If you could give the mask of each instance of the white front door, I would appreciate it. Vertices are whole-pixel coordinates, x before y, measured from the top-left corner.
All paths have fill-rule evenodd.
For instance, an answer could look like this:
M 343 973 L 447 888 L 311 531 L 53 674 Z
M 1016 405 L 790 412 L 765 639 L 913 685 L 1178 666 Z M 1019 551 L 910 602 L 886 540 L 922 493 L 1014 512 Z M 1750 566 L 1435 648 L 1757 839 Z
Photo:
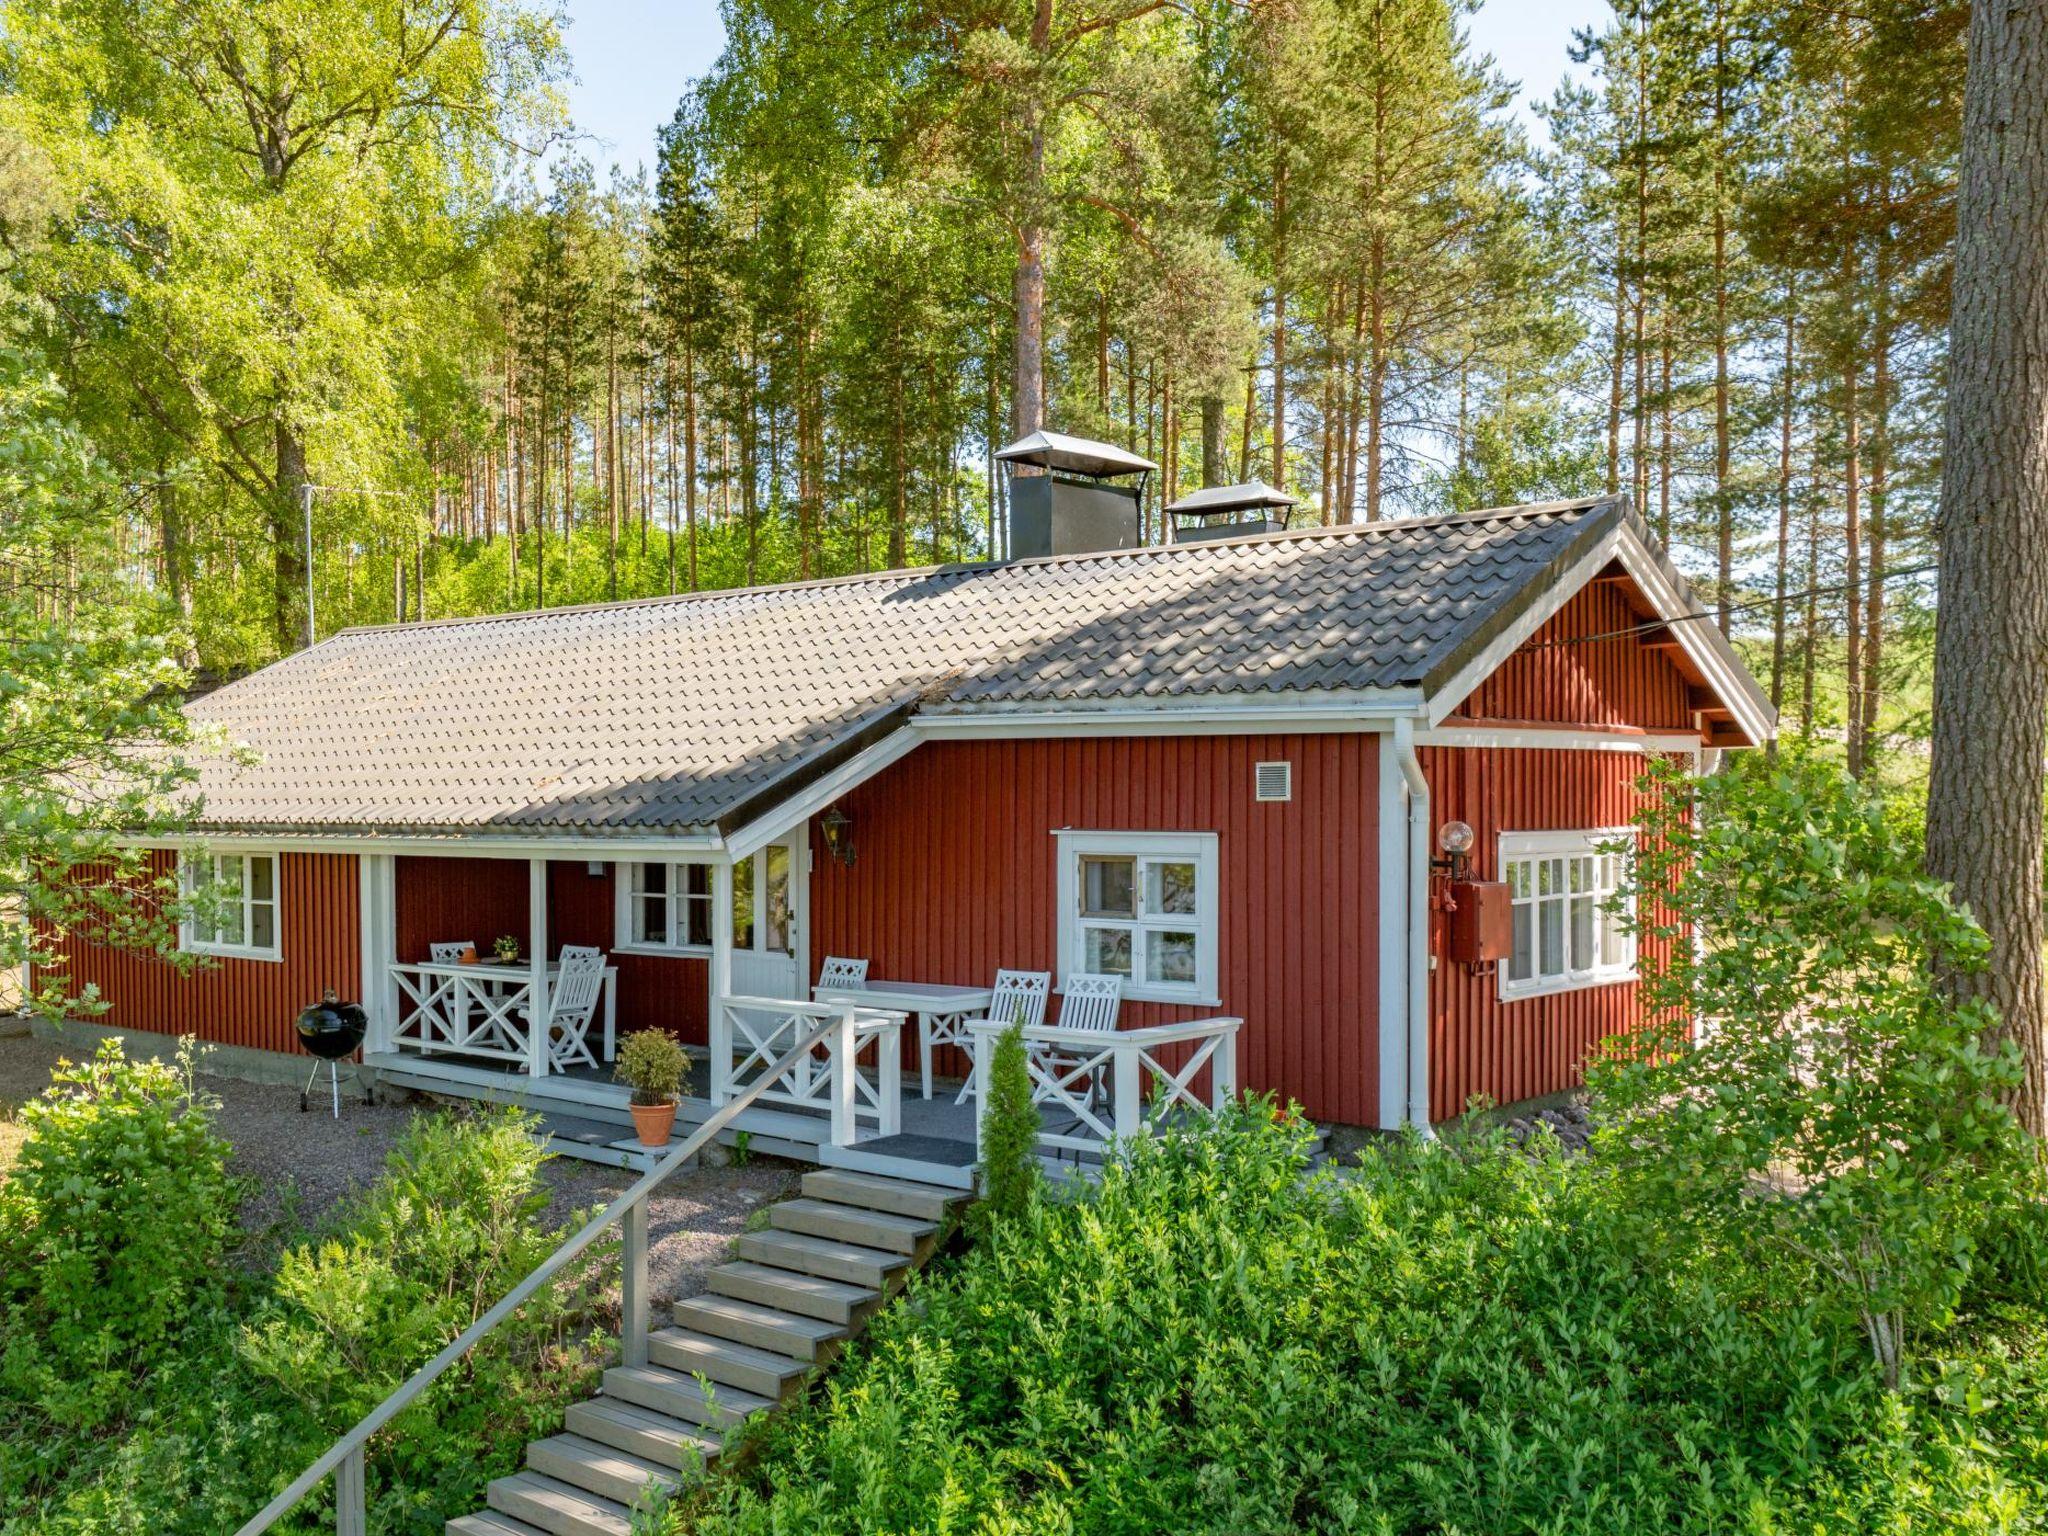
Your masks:
M 802 828 L 737 863 L 734 870 L 732 982 L 735 993 L 745 996 L 800 999 L 808 996 L 806 935 L 808 868 L 807 829 Z

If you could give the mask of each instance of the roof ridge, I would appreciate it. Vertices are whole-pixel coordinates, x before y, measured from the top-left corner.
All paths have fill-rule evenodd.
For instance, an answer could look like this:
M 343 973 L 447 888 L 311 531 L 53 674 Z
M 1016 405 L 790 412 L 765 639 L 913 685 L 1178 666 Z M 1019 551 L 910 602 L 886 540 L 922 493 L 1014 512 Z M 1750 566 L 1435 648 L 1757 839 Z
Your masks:
M 761 585 L 729 587 L 570 605 L 344 627 L 309 650 L 349 636 L 511 622 L 668 605 L 682 605 L 868 584 L 897 585 L 939 577 L 960 578 L 985 572 L 1106 560 L 1117 561 L 1220 550 L 1269 543 L 1331 541 L 1481 521 L 1497 521 L 1592 509 L 1605 503 L 1626 500 L 1626 496 L 1599 496 L 1474 510 L 1422 518 L 1393 518 L 1254 533 L 1182 543 L 1141 545 L 1129 548 L 899 568 Z

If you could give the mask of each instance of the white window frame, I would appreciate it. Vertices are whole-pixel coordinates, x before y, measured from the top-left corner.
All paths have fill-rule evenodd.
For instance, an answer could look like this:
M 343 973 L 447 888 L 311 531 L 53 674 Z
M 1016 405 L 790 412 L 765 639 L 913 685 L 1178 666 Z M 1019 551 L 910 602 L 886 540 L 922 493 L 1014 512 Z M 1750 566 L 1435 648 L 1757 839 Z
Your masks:
M 1510 887 L 1511 934 L 1514 911 L 1525 908 L 1535 909 L 1531 919 L 1532 976 L 1519 981 L 1512 978 L 1513 950 L 1498 963 L 1499 998 L 1505 1002 L 1637 980 L 1636 935 L 1625 927 L 1617 931 L 1623 957 L 1617 962 L 1602 962 L 1603 930 L 1624 920 L 1607 906 L 1625 874 L 1618 859 L 1613 870 L 1615 885 L 1600 883 L 1602 847 L 1619 842 L 1634 845 L 1635 830 L 1620 828 L 1503 833 L 1499 840 L 1499 879 Z M 1589 968 L 1573 969 L 1570 963 L 1570 892 L 1517 897 L 1510 865 L 1553 858 L 1589 858 L 1596 860 L 1592 947 L 1594 962 Z M 1555 902 L 1566 926 L 1561 945 L 1566 970 L 1548 975 L 1541 971 L 1542 906 Z M 1634 915 L 1633 897 L 1621 908 L 1631 920 Z
M 1214 832 L 1119 832 L 1063 830 L 1058 832 L 1057 925 L 1059 979 L 1084 971 L 1083 926 L 1128 926 L 1133 930 L 1132 959 L 1134 977 L 1123 986 L 1123 999 L 1214 1007 L 1222 1005 L 1219 994 L 1220 948 L 1218 838 Z M 1137 861 L 1135 900 L 1139 911 L 1131 920 L 1084 919 L 1081 912 L 1080 861 L 1087 856 L 1130 857 Z M 1195 913 L 1149 918 L 1142 913 L 1143 867 L 1147 861 L 1191 863 L 1195 866 Z M 1138 979 L 1143 967 L 1143 932 L 1161 928 L 1195 933 L 1196 977 L 1192 983 L 1150 982 Z
M 232 861 L 243 865 L 239 875 L 242 943 L 202 937 L 190 912 L 181 917 L 179 928 L 179 948 L 187 953 L 275 962 L 281 961 L 284 906 L 282 895 L 282 855 L 278 850 L 240 849 L 223 852 L 180 851 L 178 858 L 179 892 L 189 899 L 198 889 L 196 874 L 200 860 L 211 867 L 214 881 L 219 881 L 221 866 Z M 254 910 L 267 905 L 271 916 L 271 944 L 259 945 L 246 941 L 253 928 Z M 271 864 L 269 899 L 256 898 L 249 868 L 258 860 Z
M 701 860 L 655 859 L 618 860 L 613 866 L 615 901 L 614 952 L 662 956 L 709 957 L 713 945 L 678 941 L 677 935 L 685 930 L 682 917 L 690 901 L 702 901 L 711 914 L 706 931 L 715 920 L 713 865 Z M 636 908 L 644 892 L 640 889 L 645 864 L 661 864 L 668 869 L 669 890 L 666 895 L 668 941 L 658 943 L 636 937 Z M 706 871 L 706 891 L 701 897 L 684 894 L 680 884 L 688 878 L 684 871 L 694 866 Z

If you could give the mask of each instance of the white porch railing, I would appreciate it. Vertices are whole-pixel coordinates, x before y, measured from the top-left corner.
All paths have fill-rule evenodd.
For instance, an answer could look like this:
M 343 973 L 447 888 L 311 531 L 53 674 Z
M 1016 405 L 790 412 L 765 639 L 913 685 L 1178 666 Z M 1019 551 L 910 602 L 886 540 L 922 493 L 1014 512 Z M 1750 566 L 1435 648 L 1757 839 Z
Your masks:
M 750 1090 L 796 1041 L 810 1035 L 816 1041 L 776 1083 L 761 1093 L 761 1101 L 829 1114 L 833 1145 L 850 1146 L 856 1141 L 863 1121 L 872 1123 L 875 1136 L 893 1136 L 901 1130 L 901 1031 L 906 1014 L 839 1001 L 825 1002 L 727 995 L 714 999 L 710 1027 L 711 1102 L 716 1106 Z
M 1206 1112 L 1224 1107 L 1237 1093 L 1236 1040 L 1243 1021 L 1236 1017 L 1218 1017 L 1108 1032 L 1066 1029 L 1051 1024 L 1023 1029 L 1033 1100 L 1041 1109 L 1040 1145 L 1053 1153 L 1100 1151 L 1109 1141 L 1146 1133 L 1152 1118 L 1183 1108 Z M 993 1021 L 972 1021 L 978 1143 L 988 1100 L 988 1082 L 996 1042 L 1009 1025 Z M 1209 1069 L 1209 1092 L 1206 1102 L 1194 1086 L 1205 1068 Z M 1163 1054 L 1183 1047 L 1185 1057 L 1175 1065 Z
M 533 1011 L 533 985 L 531 975 L 495 968 L 489 978 L 477 980 L 475 967 L 457 963 L 392 963 L 388 971 L 396 986 L 403 1016 L 394 1023 L 389 1042 L 391 1048 L 429 1054 L 440 1052 L 527 1065 L 533 1054 L 529 1018 Z

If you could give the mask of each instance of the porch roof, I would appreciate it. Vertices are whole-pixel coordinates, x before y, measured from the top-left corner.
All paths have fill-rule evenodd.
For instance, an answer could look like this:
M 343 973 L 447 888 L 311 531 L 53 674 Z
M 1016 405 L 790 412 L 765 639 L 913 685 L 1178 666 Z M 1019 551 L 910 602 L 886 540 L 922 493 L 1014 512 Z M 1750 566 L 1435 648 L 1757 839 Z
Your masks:
M 1620 501 L 1600 498 L 1441 519 L 1390 522 L 1090 555 L 935 568 L 661 599 L 346 631 L 194 702 L 192 717 L 219 723 L 260 756 L 254 765 L 201 763 L 202 830 L 289 833 L 644 835 L 706 829 L 830 767 L 890 725 L 919 710 L 1035 709 L 1171 702 L 1303 702 L 1377 690 L 1429 690 L 1445 681 L 1620 524 L 1641 525 Z

